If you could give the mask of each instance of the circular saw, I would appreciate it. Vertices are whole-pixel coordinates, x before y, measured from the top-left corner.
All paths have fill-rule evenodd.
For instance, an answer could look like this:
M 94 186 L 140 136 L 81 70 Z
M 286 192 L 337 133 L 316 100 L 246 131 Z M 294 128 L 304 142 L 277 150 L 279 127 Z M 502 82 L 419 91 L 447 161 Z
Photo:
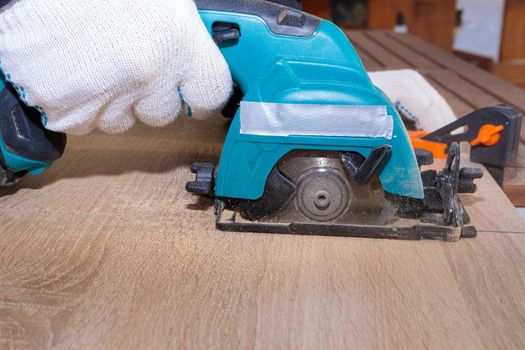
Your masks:
M 186 185 L 187 190 L 193 193 L 215 198 L 217 228 L 230 231 L 345 236 L 406 239 L 436 238 L 450 241 L 477 235 L 457 193 L 476 191 L 474 180 L 484 175 L 480 169 L 460 168 L 459 147 L 455 142 L 448 147 L 446 164 L 442 171 L 428 170 L 421 172 L 420 167 L 433 163 L 432 153 L 424 150 L 414 150 L 407 132 L 395 107 L 382 91 L 372 84 L 356 52 L 343 32 L 330 22 L 289 7 L 265 1 L 196 0 L 201 18 L 229 64 L 237 89 L 227 108 L 231 122 L 219 164 L 196 163 L 191 167 L 197 178 Z

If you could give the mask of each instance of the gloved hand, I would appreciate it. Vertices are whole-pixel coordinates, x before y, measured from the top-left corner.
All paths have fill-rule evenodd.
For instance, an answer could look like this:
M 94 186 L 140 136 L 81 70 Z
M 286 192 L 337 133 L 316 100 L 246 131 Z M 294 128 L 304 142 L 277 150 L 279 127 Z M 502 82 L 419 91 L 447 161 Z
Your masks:
M 20 96 L 26 103 L 43 111 L 43 122 L 48 129 L 75 134 L 85 134 L 97 128 L 109 133 L 117 133 L 127 131 L 138 119 L 151 126 L 164 126 L 175 120 L 181 108 L 181 97 L 201 116 L 222 106 L 230 96 L 232 83 L 227 64 L 205 28 L 192 0 L 125 0 L 14 0 L 0 11 L 0 65 L 7 79 L 16 86 Z

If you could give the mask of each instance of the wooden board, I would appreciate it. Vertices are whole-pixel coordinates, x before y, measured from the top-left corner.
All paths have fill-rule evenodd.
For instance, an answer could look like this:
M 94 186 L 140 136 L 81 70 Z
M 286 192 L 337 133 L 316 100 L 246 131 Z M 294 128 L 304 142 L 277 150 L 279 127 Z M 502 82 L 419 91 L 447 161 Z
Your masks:
M 301 349 L 338 348 L 432 348 L 521 349 L 525 347 L 525 223 L 490 177 L 481 180 L 479 193 L 463 198 L 474 221 L 481 230 L 478 238 L 452 243 L 433 241 L 409 242 L 342 238 L 226 233 L 214 229 L 212 201 L 199 199 L 183 191 L 185 182 L 193 178 L 188 166 L 194 161 L 217 160 L 227 126 L 219 119 L 207 123 L 182 119 L 166 129 L 150 129 L 140 126 L 125 135 L 109 136 L 98 133 L 70 140 L 65 156 L 42 176 L 26 178 L 14 188 L 0 190 L 0 349 L 153 349 L 176 348 L 278 348 Z
M 412 33 L 418 37 L 446 50 L 451 52 L 456 22 L 456 0 L 368 0 L 367 23 L 367 29 L 384 30 L 392 31 L 397 23 L 399 15 L 402 15 L 408 29 Z
M 522 0 L 507 0 L 505 3 L 505 8 L 503 24 L 503 31 L 501 35 L 502 40 L 501 44 L 499 62 L 495 63 L 490 61 L 487 65 L 491 72 L 525 89 L 525 41 L 522 39 L 525 32 L 525 21 L 522 20 L 525 15 L 525 2 Z
M 370 71 L 407 68 L 416 70 L 423 74 L 429 81 L 447 100 L 458 117 L 462 116 L 476 109 L 493 104 L 504 103 L 513 105 L 525 112 L 525 91 L 507 82 L 409 34 L 401 34 L 379 31 L 347 31 L 348 36 L 361 57 L 366 68 Z M 504 188 L 505 192 L 516 206 L 525 206 L 525 158 L 520 155 L 517 161 L 505 172 Z M 521 152 L 525 152 L 525 122 L 521 131 Z

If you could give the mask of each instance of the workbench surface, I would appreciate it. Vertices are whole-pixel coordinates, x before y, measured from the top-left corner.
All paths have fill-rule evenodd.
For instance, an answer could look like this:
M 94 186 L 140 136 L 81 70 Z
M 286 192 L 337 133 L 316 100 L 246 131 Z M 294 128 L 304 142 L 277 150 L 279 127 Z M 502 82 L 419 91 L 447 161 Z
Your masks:
M 367 70 L 372 71 L 391 69 L 404 69 L 408 68 L 418 70 L 441 93 L 451 106 L 457 116 L 461 117 L 479 108 L 499 103 L 506 103 L 525 111 L 525 91 L 504 80 L 458 58 L 409 34 L 398 34 L 390 32 L 376 31 L 347 31 L 348 36 L 359 54 Z M 525 207 L 525 122 L 521 134 L 521 142 L 518 160 L 505 170 L 504 191 L 515 205 Z
M 393 241 L 345 238 L 228 233 L 215 230 L 212 201 L 194 197 L 184 190 L 185 183 L 193 177 L 188 168 L 193 161 L 216 161 L 228 126 L 222 119 L 200 122 L 182 118 L 166 129 L 150 129 L 140 125 L 124 135 L 110 136 L 96 133 L 83 137 L 71 137 L 65 156 L 39 177 L 27 177 L 15 187 L 0 190 L 0 349 L 119 349 L 208 348 L 312 349 L 329 348 L 465 348 L 486 349 L 525 349 L 525 224 L 503 192 L 489 176 L 479 181 L 479 193 L 464 197 L 469 212 L 481 232 L 477 238 L 448 243 L 437 241 Z

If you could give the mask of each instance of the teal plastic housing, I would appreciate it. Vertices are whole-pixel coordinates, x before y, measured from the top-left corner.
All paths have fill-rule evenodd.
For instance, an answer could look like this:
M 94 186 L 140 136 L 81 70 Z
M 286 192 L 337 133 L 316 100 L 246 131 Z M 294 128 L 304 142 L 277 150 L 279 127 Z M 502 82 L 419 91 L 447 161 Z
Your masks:
M 241 37 L 234 42 L 228 42 L 219 46 L 230 68 L 233 78 L 244 93 L 243 101 L 296 104 L 385 105 L 388 113 L 393 117 L 393 139 L 354 137 L 297 136 L 264 136 L 240 134 L 240 111 L 234 117 L 225 141 L 216 179 L 216 195 L 222 197 L 255 200 L 261 197 L 269 174 L 278 161 L 289 152 L 295 150 L 352 151 L 367 157 L 375 146 L 387 144 L 392 146 L 392 154 L 379 175 L 384 190 L 393 194 L 420 199 L 424 197 L 422 182 L 415 155 L 406 130 L 399 115 L 385 94 L 372 84 L 357 54 L 345 34 L 331 22 L 322 21 L 316 32 L 308 37 L 277 35 L 272 32 L 262 18 L 254 15 L 217 11 L 201 10 L 200 15 L 211 35 L 214 22 L 235 23 L 240 29 Z
M 19 172 L 26 171 L 34 175 L 38 175 L 44 171 L 50 166 L 51 166 L 52 162 L 47 162 L 32 160 L 22 156 L 18 155 L 14 150 L 10 150 L 5 144 L 1 132 L 0 134 L 0 150 L 1 152 L 7 167 L 12 171 L 16 173 Z M 0 92 L 6 87 L 4 79 L 0 79 Z

